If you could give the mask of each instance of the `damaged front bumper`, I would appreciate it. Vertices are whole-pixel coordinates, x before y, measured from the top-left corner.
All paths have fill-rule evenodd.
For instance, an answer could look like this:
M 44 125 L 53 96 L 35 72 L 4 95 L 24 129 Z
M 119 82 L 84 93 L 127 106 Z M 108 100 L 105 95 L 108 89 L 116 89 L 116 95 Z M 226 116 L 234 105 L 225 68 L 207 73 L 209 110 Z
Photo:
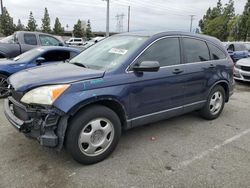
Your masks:
M 8 97 L 4 102 L 4 112 L 6 117 L 11 124 L 17 129 L 22 132 L 29 137 L 37 139 L 41 145 L 48 147 L 56 147 L 60 150 L 63 145 L 64 136 L 67 125 L 67 121 L 68 117 L 62 112 L 57 109 L 53 108 L 44 108 L 28 107 L 17 101 L 12 97 Z

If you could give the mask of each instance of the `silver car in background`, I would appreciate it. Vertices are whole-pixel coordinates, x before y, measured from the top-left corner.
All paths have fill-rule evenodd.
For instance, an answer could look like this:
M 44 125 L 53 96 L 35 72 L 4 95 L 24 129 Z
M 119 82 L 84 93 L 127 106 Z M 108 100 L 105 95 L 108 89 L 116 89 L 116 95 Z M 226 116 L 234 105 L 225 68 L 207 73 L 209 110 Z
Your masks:
M 243 58 L 245 59 L 240 59 L 240 60 L 236 62 L 234 70 L 234 78 L 235 80 L 246 81 L 250 82 L 250 58 Z

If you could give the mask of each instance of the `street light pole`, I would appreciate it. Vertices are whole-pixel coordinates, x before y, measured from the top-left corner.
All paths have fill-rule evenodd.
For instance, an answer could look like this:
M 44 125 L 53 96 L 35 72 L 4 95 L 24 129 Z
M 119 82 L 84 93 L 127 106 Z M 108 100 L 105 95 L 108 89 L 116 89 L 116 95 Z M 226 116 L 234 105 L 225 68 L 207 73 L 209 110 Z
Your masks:
M 128 6 L 128 32 L 130 32 L 130 6 Z
M 106 22 L 106 37 L 109 37 L 109 18 L 110 20 L 109 16 L 110 17 L 109 13 L 110 9 L 110 0 L 106 0 L 107 2 L 107 9 Z

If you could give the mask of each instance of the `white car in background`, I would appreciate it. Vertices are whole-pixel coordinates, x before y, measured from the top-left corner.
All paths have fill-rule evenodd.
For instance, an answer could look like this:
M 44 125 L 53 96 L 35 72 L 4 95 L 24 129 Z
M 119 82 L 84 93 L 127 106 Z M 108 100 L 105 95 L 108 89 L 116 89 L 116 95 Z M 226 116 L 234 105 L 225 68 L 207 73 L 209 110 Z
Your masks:
M 237 80 L 250 82 L 250 58 L 243 58 L 245 59 L 240 59 L 240 60 L 236 62 L 234 70 L 234 79 Z
M 66 44 L 74 46 L 79 46 L 84 44 L 84 40 L 81 38 L 71 38 L 65 42 Z
M 100 41 L 106 38 L 104 37 L 94 37 L 96 38 L 92 38 L 92 39 L 88 41 L 83 44 L 83 47 L 86 49 Z

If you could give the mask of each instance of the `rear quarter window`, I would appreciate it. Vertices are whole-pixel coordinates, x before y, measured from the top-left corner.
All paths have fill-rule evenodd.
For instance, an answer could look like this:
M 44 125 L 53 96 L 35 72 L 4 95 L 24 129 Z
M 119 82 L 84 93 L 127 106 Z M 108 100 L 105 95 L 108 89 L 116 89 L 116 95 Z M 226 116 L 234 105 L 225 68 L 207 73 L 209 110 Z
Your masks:
M 210 52 L 211 56 L 211 60 L 216 60 L 225 59 L 227 57 L 224 52 L 217 47 L 212 44 L 208 43 L 207 42 Z

